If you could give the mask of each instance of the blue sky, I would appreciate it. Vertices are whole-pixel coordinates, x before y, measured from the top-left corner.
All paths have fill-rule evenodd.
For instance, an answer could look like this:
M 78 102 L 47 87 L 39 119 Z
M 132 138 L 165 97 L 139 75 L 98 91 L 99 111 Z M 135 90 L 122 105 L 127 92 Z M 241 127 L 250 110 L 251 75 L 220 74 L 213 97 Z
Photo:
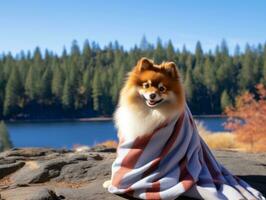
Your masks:
M 224 0 L 220 1 L 210 0 L 172 0 L 159 1 L 155 0 L 127 0 L 99 0 L 95 1 L 75 0 L 47 0 L 43 1 L 39 0 L 9 0 L 0 2 L 0 52 L 6 52 L 10 51 L 15 54 L 21 50 L 32 50 L 38 45 L 43 49 L 47 48 L 60 54 L 62 50 L 63 46 L 70 47 L 71 42 L 76 39 L 81 46 L 85 39 L 94 40 L 102 46 L 106 45 L 110 41 L 118 40 L 120 44 L 124 45 L 127 49 L 140 42 L 141 37 L 145 34 L 150 42 L 155 42 L 158 36 L 164 41 L 171 39 L 175 47 L 182 48 L 184 43 L 189 50 L 194 50 L 195 44 L 200 39 L 205 51 L 212 49 L 225 38 L 232 53 L 237 42 L 243 50 L 246 43 L 255 44 L 266 42 L 266 0 Z

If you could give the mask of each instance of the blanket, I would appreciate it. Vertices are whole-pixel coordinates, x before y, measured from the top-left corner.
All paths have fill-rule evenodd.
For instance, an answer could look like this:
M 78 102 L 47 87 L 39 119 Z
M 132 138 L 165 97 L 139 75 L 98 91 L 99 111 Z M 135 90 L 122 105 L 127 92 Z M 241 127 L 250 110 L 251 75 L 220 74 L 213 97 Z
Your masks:
M 233 175 L 216 160 L 211 152 L 199 135 L 191 113 L 187 106 L 185 111 L 177 117 L 172 120 L 161 125 L 151 133 L 131 141 L 126 141 L 120 138 L 119 145 L 117 151 L 117 156 L 112 166 L 112 173 L 111 184 L 108 188 L 109 192 L 130 197 L 141 199 L 157 200 L 162 199 L 175 199 L 181 195 L 197 199 L 224 200 L 257 199 L 261 200 L 265 199 L 260 192 L 256 190 L 242 180 Z M 240 164 L 236 160 L 236 165 Z

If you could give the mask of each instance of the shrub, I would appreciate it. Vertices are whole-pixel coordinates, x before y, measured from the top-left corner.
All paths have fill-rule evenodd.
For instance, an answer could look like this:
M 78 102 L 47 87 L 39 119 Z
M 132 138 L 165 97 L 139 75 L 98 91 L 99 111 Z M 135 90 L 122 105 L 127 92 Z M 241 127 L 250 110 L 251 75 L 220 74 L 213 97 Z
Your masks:
M 240 96 L 236 98 L 236 102 L 234 106 L 228 107 L 225 110 L 225 112 L 229 118 L 225 126 L 226 128 L 231 129 L 236 136 L 236 140 L 242 143 L 242 146 L 246 146 L 248 151 L 257 152 L 266 152 L 266 88 L 261 83 L 256 86 L 256 93 L 252 95 L 249 91 L 244 93 Z

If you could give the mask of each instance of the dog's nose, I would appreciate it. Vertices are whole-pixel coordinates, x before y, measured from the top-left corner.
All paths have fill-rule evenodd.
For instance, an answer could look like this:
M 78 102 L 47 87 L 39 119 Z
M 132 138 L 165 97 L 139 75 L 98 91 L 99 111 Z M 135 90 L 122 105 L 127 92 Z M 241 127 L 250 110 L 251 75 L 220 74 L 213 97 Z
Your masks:
M 150 97 L 150 99 L 155 99 L 156 95 L 157 94 L 153 93 L 149 95 Z

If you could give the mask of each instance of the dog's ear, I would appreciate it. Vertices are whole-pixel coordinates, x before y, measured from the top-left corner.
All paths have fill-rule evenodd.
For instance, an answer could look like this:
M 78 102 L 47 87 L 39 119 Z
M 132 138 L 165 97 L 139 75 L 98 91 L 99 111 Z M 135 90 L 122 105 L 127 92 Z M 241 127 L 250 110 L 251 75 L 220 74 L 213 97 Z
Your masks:
M 175 63 L 173 62 L 166 62 L 162 64 L 161 68 L 164 69 L 169 76 L 175 79 L 178 79 L 180 76 L 179 72 Z
M 145 57 L 142 58 L 138 61 L 137 66 L 136 66 L 139 72 L 142 71 L 147 70 L 153 68 L 153 61 Z

